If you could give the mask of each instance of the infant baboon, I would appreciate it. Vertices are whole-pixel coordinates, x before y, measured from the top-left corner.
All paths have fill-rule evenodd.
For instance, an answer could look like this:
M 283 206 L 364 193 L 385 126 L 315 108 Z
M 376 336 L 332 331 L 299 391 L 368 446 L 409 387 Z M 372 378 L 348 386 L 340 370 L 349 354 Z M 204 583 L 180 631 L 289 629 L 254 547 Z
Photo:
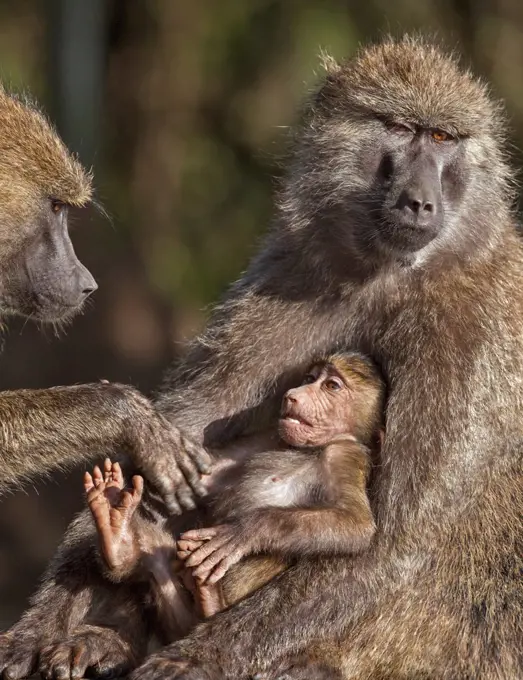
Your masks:
M 352 554 L 363 551 L 369 544 L 375 529 L 366 491 L 371 454 L 378 444 L 383 412 L 384 384 L 374 364 L 360 353 L 351 352 L 331 356 L 311 366 L 301 386 L 287 391 L 283 398 L 278 428 L 280 443 L 277 449 L 221 464 L 208 478 L 209 499 L 196 521 L 211 520 L 213 527 L 193 529 L 182 534 L 175 550 L 173 535 L 161 530 L 134 512 L 140 503 L 143 487 L 142 477 L 134 476 L 132 489 L 126 490 L 119 465 L 106 460 L 104 473 L 97 467 L 85 476 L 87 499 L 98 530 L 102 555 L 111 579 L 120 581 L 131 576 L 152 579 L 159 616 L 167 638 L 181 637 L 196 621 L 197 614 L 207 617 L 234 603 L 281 572 L 291 560 L 306 556 Z M 253 555 L 260 556 L 239 565 L 228 574 L 230 568 L 244 558 Z M 189 598 L 184 586 L 196 596 L 196 608 Z

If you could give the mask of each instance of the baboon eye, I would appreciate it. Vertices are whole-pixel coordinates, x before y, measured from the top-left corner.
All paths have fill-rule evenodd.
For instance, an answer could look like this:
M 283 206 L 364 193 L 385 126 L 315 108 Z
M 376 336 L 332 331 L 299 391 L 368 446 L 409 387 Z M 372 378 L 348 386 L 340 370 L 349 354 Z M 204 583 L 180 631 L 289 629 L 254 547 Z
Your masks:
M 328 390 L 335 391 L 341 389 L 342 385 L 341 381 L 338 380 L 334 378 L 329 378 L 329 379 L 325 381 L 325 385 Z
M 385 125 L 390 132 L 397 134 L 412 134 L 412 129 L 406 125 L 397 122 L 391 121 L 385 121 Z
M 310 374 L 306 374 L 304 378 L 303 379 L 302 384 L 311 384 L 315 382 L 315 378 L 314 375 Z
M 448 133 L 442 130 L 436 129 L 435 129 L 431 131 L 431 135 L 433 139 L 437 142 L 443 142 L 450 141 L 454 140 L 454 137 Z
M 66 205 L 64 202 L 57 199 L 50 199 L 51 201 L 51 208 L 53 212 L 53 213 L 58 214 L 64 209 Z

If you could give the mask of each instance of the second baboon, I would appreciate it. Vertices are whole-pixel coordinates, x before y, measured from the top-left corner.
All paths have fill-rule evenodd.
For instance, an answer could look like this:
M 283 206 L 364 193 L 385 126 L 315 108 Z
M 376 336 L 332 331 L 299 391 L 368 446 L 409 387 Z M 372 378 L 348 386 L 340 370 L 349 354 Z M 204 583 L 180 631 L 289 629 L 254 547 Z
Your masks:
M 419 678 L 509 680 L 522 676 L 523 566 L 522 458 L 523 420 L 523 252 L 515 226 L 511 172 L 505 156 L 503 115 L 484 85 L 437 48 L 421 40 L 407 38 L 367 47 L 341 66 L 329 62 L 326 78 L 309 102 L 280 199 L 276 222 L 262 249 L 216 311 L 206 331 L 193 342 L 183 363 L 167 380 L 157 407 L 201 442 L 223 446 L 259 422 L 259 408 L 281 396 L 291 377 L 315 356 L 337 346 L 358 348 L 378 363 L 388 384 L 387 433 L 369 493 L 377 530 L 368 551 L 354 557 L 304 558 L 236 605 L 198 625 L 192 633 L 151 656 L 132 676 L 140 680 L 249 678 L 255 675 L 305 677 L 295 658 L 301 654 L 354 680 Z M 70 531 L 30 608 L 11 632 L 0 662 L 13 680 L 27 674 L 40 650 L 40 667 L 53 678 L 74 676 L 78 649 L 89 657 L 87 665 L 104 670 L 120 661 L 107 655 L 116 647 L 132 649 L 138 618 L 106 624 L 87 603 L 109 603 L 121 590 L 101 578 L 89 589 L 99 571 L 89 558 L 94 540 L 85 518 Z
M 281 572 L 295 560 L 310 556 L 356 554 L 368 548 L 375 529 L 366 491 L 371 456 L 376 453 L 383 416 L 384 385 L 374 365 L 360 353 L 348 352 L 333 355 L 314 363 L 308 370 L 302 385 L 287 391 L 283 398 L 275 446 L 279 446 L 246 459 L 222 460 L 206 481 L 209 492 L 205 505 L 195 520 L 196 526 L 208 525 L 182 533 L 177 545 L 173 537 L 176 525 L 161 530 L 138 513 L 144 481 L 140 476 L 133 477 L 133 488 L 125 489 L 120 467 L 107 460 L 103 474 L 97 466 L 92 476 L 86 473 L 85 485 L 88 503 L 97 526 L 101 553 L 109 579 L 118 582 L 133 580 L 150 582 L 155 596 L 155 616 L 164 632 L 163 638 L 171 641 L 187 633 L 202 615 L 207 618 L 240 600 Z
M 91 200 L 91 179 L 77 159 L 70 154 L 44 115 L 29 101 L 11 96 L 0 87 L 0 318 L 15 314 L 42 322 L 63 322 L 73 317 L 97 286 L 91 274 L 76 257 L 68 232 L 67 214 L 69 206 L 83 206 Z M 137 465 L 156 486 L 174 511 L 194 507 L 192 486 L 200 492 L 198 468 L 206 469 L 206 453 L 182 436 L 176 428 L 157 413 L 149 402 L 132 387 L 104 382 L 42 390 L 24 390 L 0 393 L 0 494 L 7 485 L 22 478 L 46 473 L 55 467 L 71 464 L 113 451 L 118 446 L 125 447 Z

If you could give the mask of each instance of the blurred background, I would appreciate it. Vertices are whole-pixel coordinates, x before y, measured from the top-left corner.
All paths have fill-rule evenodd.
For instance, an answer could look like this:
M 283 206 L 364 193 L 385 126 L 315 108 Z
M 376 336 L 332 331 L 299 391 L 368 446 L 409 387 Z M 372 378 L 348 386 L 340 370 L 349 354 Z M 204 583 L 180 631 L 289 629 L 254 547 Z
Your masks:
M 1 337 L 0 388 L 41 387 L 107 378 L 131 383 L 150 393 L 182 343 L 203 325 L 206 309 L 245 266 L 271 216 L 275 179 L 280 175 L 287 142 L 286 128 L 295 120 L 301 100 L 319 72 L 318 51 L 323 47 L 339 58 L 352 54 L 358 45 L 383 34 L 415 29 L 434 35 L 458 50 L 477 72 L 491 80 L 495 94 L 505 99 L 510 117 L 515 161 L 519 165 L 523 134 L 523 3 L 516 0 L 273 0 L 0 0 L 0 76 L 10 89 L 29 91 L 42 103 L 68 144 L 94 172 L 98 197 L 112 217 L 109 221 L 90 209 L 75 215 L 73 237 L 77 252 L 101 284 L 89 307 L 62 338 L 15 321 Z M 18 618 L 73 514 L 82 507 L 81 471 L 30 484 L 0 500 L 0 630 Z

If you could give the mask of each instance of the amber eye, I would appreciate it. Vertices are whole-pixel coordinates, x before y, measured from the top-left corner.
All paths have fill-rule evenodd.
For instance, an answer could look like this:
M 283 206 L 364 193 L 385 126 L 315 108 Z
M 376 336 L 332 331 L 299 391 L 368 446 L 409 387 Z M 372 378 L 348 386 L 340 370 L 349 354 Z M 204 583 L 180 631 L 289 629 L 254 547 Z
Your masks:
M 311 384 L 315 382 L 315 376 L 311 374 L 306 374 L 303 379 L 302 384 L 306 385 L 307 384 Z
M 441 142 L 452 141 L 454 138 L 448 133 L 442 130 L 436 129 L 431 131 L 431 135 L 433 139 L 437 142 Z
M 51 208 L 53 212 L 53 213 L 58 214 L 65 208 L 65 203 L 57 199 L 51 199 Z
M 335 391 L 341 389 L 342 385 L 341 381 L 337 380 L 333 378 L 329 378 L 329 379 L 325 381 L 325 386 L 328 390 Z

